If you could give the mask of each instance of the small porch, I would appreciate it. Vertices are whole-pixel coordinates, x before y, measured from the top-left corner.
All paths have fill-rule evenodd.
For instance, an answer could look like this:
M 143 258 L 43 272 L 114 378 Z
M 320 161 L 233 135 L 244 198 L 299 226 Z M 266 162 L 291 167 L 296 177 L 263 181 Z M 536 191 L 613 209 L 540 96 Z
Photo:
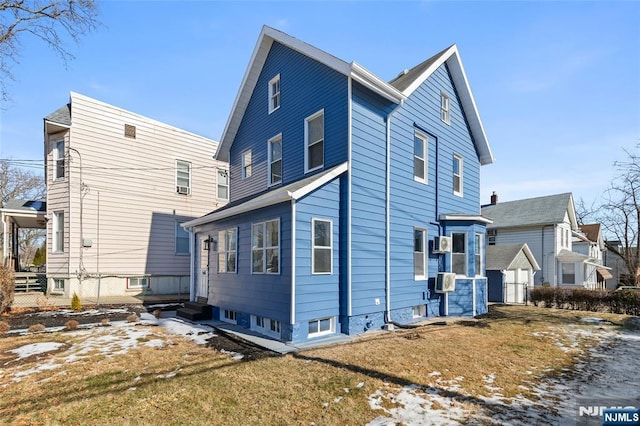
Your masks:
M 27 265 L 21 265 L 19 249 L 19 233 L 20 229 L 46 229 L 46 202 L 39 200 L 16 200 L 8 200 L 4 207 L 0 210 L 3 238 L 3 248 L 2 265 L 16 272 L 20 272 L 24 271 Z

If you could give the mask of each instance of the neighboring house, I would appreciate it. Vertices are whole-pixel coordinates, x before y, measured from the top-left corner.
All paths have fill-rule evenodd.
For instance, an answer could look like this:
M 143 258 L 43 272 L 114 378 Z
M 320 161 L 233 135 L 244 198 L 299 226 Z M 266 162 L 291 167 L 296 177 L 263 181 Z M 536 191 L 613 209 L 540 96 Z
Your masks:
M 609 249 L 604 252 L 604 264 L 608 269 L 612 277 L 607 279 L 606 284 L 606 288 L 610 290 L 616 289 L 620 285 L 632 285 L 633 282 L 629 273 L 629 270 L 625 263 L 624 259 Z M 607 245 L 615 247 L 621 253 L 625 253 L 625 249 L 621 241 L 608 240 Z M 636 274 L 636 282 L 640 282 L 640 267 Z M 632 254 L 636 251 L 636 247 L 630 247 L 629 249 Z
M 605 246 L 600 224 L 588 224 L 584 225 L 580 225 L 578 232 L 574 232 L 573 237 L 573 251 L 585 255 L 594 261 L 585 264 L 585 282 L 590 289 L 606 289 L 606 280 L 613 278 L 610 272 L 610 268 L 603 265 L 603 254 L 605 250 Z
M 7 201 L 0 209 L 2 241 L 3 254 L 2 259 L 2 265 L 9 268 L 14 271 L 23 271 L 29 264 L 23 260 L 21 263 L 19 253 L 19 229 L 44 229 L 46 226 L 46 202 L 37 200 L 23 200 L 15 199 Z
M 591 288 L 590 273 L 592 267 L 597 266 L 596 259 L 573 251 L 573 236 L 578 230 L 572 193 L 559 194 L 499 203 L 496 194 L 492 196 L 491 204 L 482 206 L 482 215 L 492 219 L 493 223 L 487 226 L 488 245 L 517 244 L 526 243 L 529 247 L 541 269 L 536 276 L 535 285 L 572 286 Z
M 541 269 L 531 251 L 526 243 L 518 243 L 514 244 L 488 245 L 486 252 L 486 272 L 488 280 L 488 301 L 503 303 L 527 303 L 529 291 L 534 287 L 534 274 Z
M 188 292 L 190 269 L 190 235 L 179 225 L 225 203 L 228 192 L 227 165 L 212 158 L 217 148 L 217 142 L 72 92 L 69 103 L 44 118 L 47 192 L 47 275 L 50 294 L 69 297 L 75 292 L 81 297 L 162 294 L 174 294 Z
M 382 327 L 391 322 L 405 323 L 440 315 L 470 316 L 486 312 L 485 229 L 488 220 L 480 215 L 479 190 L 480 166 L 494 162 L 455 44 L 387 83 L 355 62 L 348 63 L 277 30 L 265 26 L 260 35 L 220 143 L 216 159 L 230 162 L 230 205 L 186 224 L 195 234 L 194 260 L 196 297 L 214 306 L 214 316 L 284 341 L 300 341 L 336 333 L 355 334 Z M 440 294 L 435 288 L 438 275 L 448 291 Z

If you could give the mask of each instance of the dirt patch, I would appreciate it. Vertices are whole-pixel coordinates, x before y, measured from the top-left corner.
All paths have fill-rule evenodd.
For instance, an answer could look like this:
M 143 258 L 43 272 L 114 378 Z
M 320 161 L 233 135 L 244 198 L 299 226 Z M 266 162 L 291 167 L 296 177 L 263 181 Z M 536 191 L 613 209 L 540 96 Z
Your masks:
M 207 346 L 219 351 L 222 352 L 242 354 L 241 361 L 249 361 L 271 357 L 280 356 L 280 354 L 261 347 L 232 334 L 216 329 L 215 331 L 216 335 L 208 340 Z

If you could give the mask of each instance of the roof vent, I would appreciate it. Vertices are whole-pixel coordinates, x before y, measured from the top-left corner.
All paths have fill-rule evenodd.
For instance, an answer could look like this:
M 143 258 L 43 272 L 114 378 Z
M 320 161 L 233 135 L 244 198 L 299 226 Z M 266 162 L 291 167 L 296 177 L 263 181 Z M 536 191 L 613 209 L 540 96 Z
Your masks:
M 405 69 L 401 71 L 397 76 L 398 77 L 400 77 L 405 75 L 410 71 L 407 69 Z

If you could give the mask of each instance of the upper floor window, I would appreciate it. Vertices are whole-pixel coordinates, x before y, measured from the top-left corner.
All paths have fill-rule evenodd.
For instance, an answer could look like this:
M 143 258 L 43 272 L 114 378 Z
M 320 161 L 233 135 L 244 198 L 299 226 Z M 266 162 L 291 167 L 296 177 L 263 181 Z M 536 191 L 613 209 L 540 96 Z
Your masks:
M 282 135 L 280 134 L 273 138 L 268 141 L 268 167 L 269 185 L 274 185 L 282 182 Z
M 427 181 L 427 166 L 428 138 L 425 136 L 416 132 L 414 135 L 414 180 L 419 182 L 426 183 Z
M 269 81 L 269 114 L 277 110 L 280 106 L 280 74 L 279 74 Z
M 218 231 L 218 240 L 217 244 L 218 252 L 218 273 L 235 273 L 237 264 L 237 228 L 230 228 L 228 229 Z
M 189 233 L 186 229 L 181 226 L 181 222 L 175 221 L 175 254 L 182 255 L 186 255 L 190 254 L 189 237 Z
M 176 191 L 178 194 L 182 194 L 186 195 L 190 194 L 191 172 L 191 164 L 192 163 L 180 160 L 176 160 Z
M 64 252 L 64 211 L 54 211 L 53 214 L 53 233 L 52 238 L 53 252 Z
M 246 179 L 252 176 L 252 153 L 250 149 L 242 154 L 242 179 Z
M 457 154 L 454 154 L 453 159 L 453 192 L 455 195 L 462 196 L 463 194 L 463 157 Z
M 320 110 L 320 111 L 305 119 L 305 173 L 324 167 L 324 110 Z
M 256 223 L 252 224 L 252 273 L 257 274 L 265 273 L 270 274 L 279 274 L 279 220 L 271 220 L 271 221 Z
M 217 178 L 217 198 L 220 200 L 229 200 L 229 182 L 228 171 L 223 169 L 218 169 Z
M 441 93 L 440 98 L 441 96 L 441 119 L 444 123 L 449 124 L 450 124 L 449 100 L 449 98 L 445 93 Z
M 64 141 L 58 141 L 55 143 L 54 156 L 55 167 L 54 174 L 54 179 L 59 179 L 65 177 L 65 145 Z
M 424 229 L 414 228 L 414 279 L 425 279 L 427 275 L 426 271 L 427 239 L 427 231 Z
M 476 232 L 474 242 L 474 259 L 475 275 L 478 276 L 484 275 L 482 273 L 482 263 L 483 253 L 482 234 Z
M 313 219 L 312 222 L 313 239 L 312 244 L 312 274 L 332 274 L 332 222 L 328 220 Z
M 466 242 L 466 233 L 452 233 L 452 243 L 451 266 L 451 271 L 459 275 L 467 275 L 467 265 Z

